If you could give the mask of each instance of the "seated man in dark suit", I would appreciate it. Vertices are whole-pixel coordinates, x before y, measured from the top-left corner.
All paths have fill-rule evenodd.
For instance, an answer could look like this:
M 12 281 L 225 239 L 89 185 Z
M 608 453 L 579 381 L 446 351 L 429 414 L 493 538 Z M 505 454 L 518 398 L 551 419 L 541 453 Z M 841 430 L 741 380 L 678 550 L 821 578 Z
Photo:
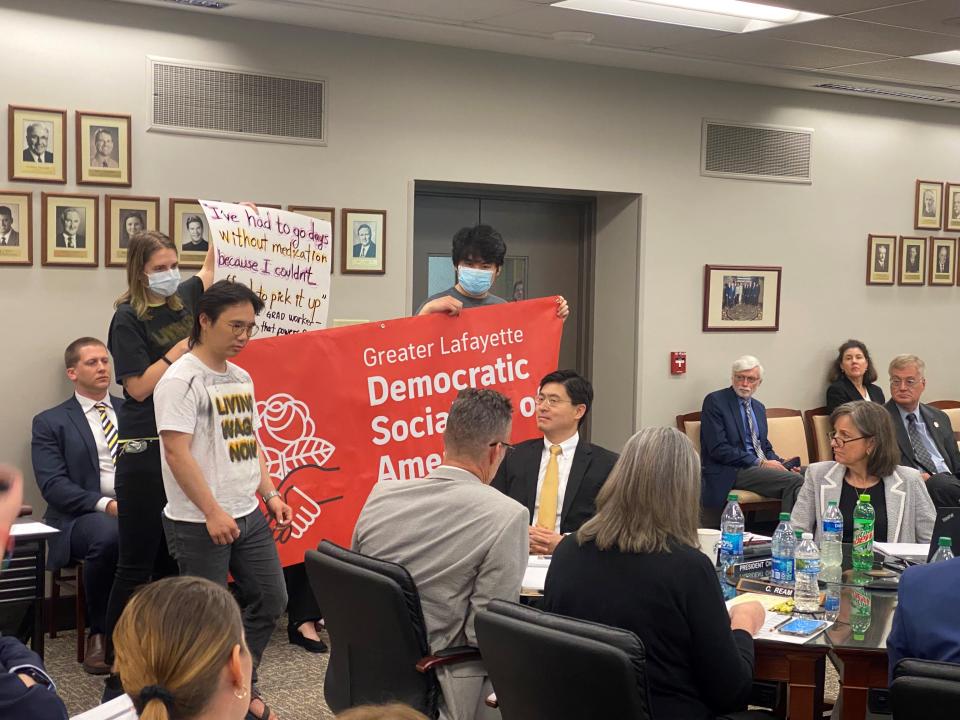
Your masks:
M 529 508 L 531 520 L 530 533 L 530 554 L 551 554 L 564 535 L 578 530 L 595 512 L 595 498 L 617 460 L 617 454 L 579 438 L 579 428 L 588 412 L 593 398 L 592 384 L 572 370 L 561 370 L 549 374 L 541 380 L 537 403 L 537 426 L 544 436 L 518 443 L 506 457 L 491 485 Z
M 886 641 L 891 681 L 896 663 L 903 658 L 912 658 L 955 663 L 960 663 L 960 624 L 956 620 L 956 607 L 957 589 L 960 585 L 960 558 L 944 562 L 908 568 L 902 575 L 898 585 L 898 602 L 889 636 Z
M 28 649 L 15 637 L 0 637 L 0 719 L 13 720 L 67 720 L 67 714 L 63 702 L 56 694 L 53 682 L 46 673 L 42 659 L 34 652 Z M 0 465 L 0 544 L 1 552 L 5 553 L 10 529 L 20 510 L 23 494 L 23 480 L 19 471 L 9 466 Z
M 960 456 L 950 420 L 942 410 L 919 402 L 925 386 L 925 364 L 917 355 L 904 354 L 892 358 L 889 367 L 891 398 L 885 405 L 892 418 L 901 452 L 900 464 L 920 470 L 931 499 L 936 507 L 955 507 L 960 505 Z
M 52 571 L 82 559 L 90 634 L 87 643 L 83 669 L 92 674 L 107 674 L 110 670 L 104 659 L 105 612 L 117 562 L 118 524 L 114 485 L 115 461 L 119 451 L 116 412 L 123 400 L 109 395 L 111 372 L 109 354 L 102 341 L 85 336 L 72 342 L 65 351 L 66 375 L 75 386 L 75 393 L 64 402 L 37 415 L 33 420 L 32 439 L 32 459 L 35 477 L 47 506 L 45 521 L 61 531 L 49 540 L 47 565 Z
M 703 402 L 701 417 L 701 458 L 703 475 L 702 503 L 707 508 L 723 507 L 730 489 L 753 491 L 762 496 L 781 499 L 784 513 L 791 510 L 803 481 L 802 473 L 784 468 L 784 459 L 777 455 L 768 439 L 765 406 L 752 397 L 762 382 L 763 369 L 757 358 L 745 354 L 732 365 L 732 386 L 707 394 Z

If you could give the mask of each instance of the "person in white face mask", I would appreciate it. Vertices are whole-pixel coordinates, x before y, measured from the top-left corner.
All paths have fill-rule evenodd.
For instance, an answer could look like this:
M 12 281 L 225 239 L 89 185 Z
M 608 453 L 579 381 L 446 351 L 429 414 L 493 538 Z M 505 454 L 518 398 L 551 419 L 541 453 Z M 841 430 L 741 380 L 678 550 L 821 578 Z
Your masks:
M 421 305 L 416 314 L 444 313 L 456 316 L 463 309 L 506 303 L 506 300 L 491 293 L 491 289 L 502 269 L 506 252 L 506 245 L 500 233 L 488 225 L 482 224 L 463 228 L 453 236 L 452 259 L 456 270 L 457 282 L 453 287 L 431 296 Z M 569 314 L 568 304 L 563 297 L 557 296 L 557 315 L 564 321 Z
M 188 351 L 188 339 L 194 320 L 194 307 L 205 289 L 213 283 L 213 257 L 211 248 L 202 268 L 194 277 L 181 281 L 176 246 L 170 238 L 156 231 L 145 231 L 131 238 L 128 249 L 127 272 L 128 287 L 115 303 L 116 310 L 110 325 L 108 347 L 113 357 L 116 379 L 123 386 L 125 402 L 117 411 L 118 453 L 115 457 L 115 488 L 118 516 L 118 563 L 106 615 L 106 662 L 112 662 L 110 640 L 115 625 L 134 590 L 154 578 L 177 573 L 177 566 L 167 554 L 160 514 L 167 502 L 163 485 L 157 427 L 154 412 L 153 391 L 170 365 Z M 108 700 L 122 692 L 118 677 L 109 676 L 104 699 Z

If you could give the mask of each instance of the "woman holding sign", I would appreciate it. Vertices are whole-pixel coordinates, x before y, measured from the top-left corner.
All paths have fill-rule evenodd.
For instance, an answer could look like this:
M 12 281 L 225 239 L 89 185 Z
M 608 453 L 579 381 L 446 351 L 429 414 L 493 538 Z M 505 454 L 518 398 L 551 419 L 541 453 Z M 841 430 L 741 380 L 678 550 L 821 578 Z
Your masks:
M 187 339 L 194 321 L 194 307 L 203 291 L 213 282 L 213 247 L 209 249 L 203 266 L 192 278 L 181 280 L 176 246 L 170 238 L 156 231 L 145 231 L 132 237 L 128 249 L 127 272 L 128 287 L 115 303 L 116 310 L 110 325 L 108 346 L 114 360 L 117 382 L 123 385 L 125 402 L 116 409 L 119 438 L 115 480 L 119 533 L 119 554 L 116 574 L 107 609 L 106 626 L 108 663 L 113 629 L 134 590 L 155 577 L 177 574 L 177 567 L 167 552 L 160 515 L 167 501 L 163 487 L 158 436 L 154 413 L 153 393 L 155 387 L 170 365 L 188 351 Z M 122 693 L 118 677 L 110 676 L 104 698 L 108 699 Z

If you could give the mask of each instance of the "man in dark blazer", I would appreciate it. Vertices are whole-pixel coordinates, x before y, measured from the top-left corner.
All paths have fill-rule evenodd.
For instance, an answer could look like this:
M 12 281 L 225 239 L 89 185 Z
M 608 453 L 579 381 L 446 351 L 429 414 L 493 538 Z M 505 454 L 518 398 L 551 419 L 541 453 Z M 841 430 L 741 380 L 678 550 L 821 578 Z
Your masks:
M 79 209 L 72 207 L 65 207 L 60 214 L 60 222 L 61 232 L 58 233 L 56 240 L 56 247 L 61 248 L 72 248 L 81 249 L 85 248 L 85 238 L 82 226 L 83 222 Z
M 917 355 L 905 354 L 892 358 L 889 367 L 891 399 L 885 406 L 891 416 L 901 452 L 901 464 L 919 470 L 926 484 L 927 490 L 936 507 L 960 507 L 960 455 L 950 420 L 942 410 L 919 402 L 925 386 L 925 364 Z
M 0 246 L 19 246 L 19 235 L 17 231 L 13 229 L 13 221 L 12 212 L 10 208 L 6 206 L 0 205 Z
M 45 126 L 41 123 L 31 123 L 26 130 L 26 147 L 23 151 L 22 158 L 23 162 L 54 163 L 54 156 L 52 152 L 46 149 L 49 141 L 49 132 Z
M 765 406 L 752 397 L 762 381 L 763 369 L 756 357 L 745 355 L 734 362 L 732 369 L 732 386 L 708 394 L 703 401 L 701 417 L 702 504 L 706 507 L 716 508 L 724 506 L 730 489 L 749 490 L 765 497 L 780 498 L 784 513 L 791 510 L 803 481 L 802 473 L 784 468 L 784 459 L 777 455 L 768 439 Z
M 376 258 L 376 245 L 372 240 L 372 232 L 371 227 L 365 223 L 359 226 L 357 233 L 360 242 L 353 244 L 352 253 L 353 257 L 358 258 L 365 257 Z
M 549 374 L 541 380 L 537 403 L 537 426 L 544 436 L 518 443 L 505 457 L 492 483 L 494 487 L 527 507 L 531 518 L 530 534 L 530 554 L 551 554 L 564 535 L 578 530 L 595 512 L 596 496 L 616 462 L 618 455 L 579 437 L 579 428 L 588 412 L 593 398 L 592 384 L 572 370 L 561 370 Z M 549 513 L 540 513 L 543 506 L 554 509 Z M 552 464 L 556 473 L 548 472 Z
M 47 504 L 46 522 L 61 531 L 48 541 L 47 567 L 52 571 L 82 559 L 90 634 L 87 643 L 83 669 L 92 674 L 105 674 L 110 671 L 104 660 L 105 613 L 117 562 L 117 504 L 113 487 L 115 459 L 119 453 L 116 410 L 124 401 L 108 394 L 111 377 L 109 353 L 101 341 L 87 337 L 72 342 L 65 351 L 66 374 L 76 388 L 74 394 L 60 405 L 40 413 L 33 419 L 32 440 L 32 459 L 35 476 L 42 495 Z

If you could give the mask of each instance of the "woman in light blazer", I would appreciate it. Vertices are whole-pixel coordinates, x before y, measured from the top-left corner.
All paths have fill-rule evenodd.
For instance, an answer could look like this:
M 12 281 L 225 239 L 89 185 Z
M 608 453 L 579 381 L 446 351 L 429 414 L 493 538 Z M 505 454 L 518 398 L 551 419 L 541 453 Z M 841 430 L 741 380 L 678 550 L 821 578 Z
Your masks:
M 900 454 L 889 413 L 881 404 L 864 401 L 844 403 L 831 413 L 831 440 L 835 461 L 820 462 L 809 465 L 790 520 L 794 527 L 813 532 L 819 538 L 823 517 L 829 501 L 836 500 L 843 516 L 844 529 L 843 542 L 852 542 L 854 508 L 860 494 L 869 494 L 876 514 L 874 540 L 883 542 L 924 543 L 931 539 L 936 512 L 919 471 L 898 464 Z

